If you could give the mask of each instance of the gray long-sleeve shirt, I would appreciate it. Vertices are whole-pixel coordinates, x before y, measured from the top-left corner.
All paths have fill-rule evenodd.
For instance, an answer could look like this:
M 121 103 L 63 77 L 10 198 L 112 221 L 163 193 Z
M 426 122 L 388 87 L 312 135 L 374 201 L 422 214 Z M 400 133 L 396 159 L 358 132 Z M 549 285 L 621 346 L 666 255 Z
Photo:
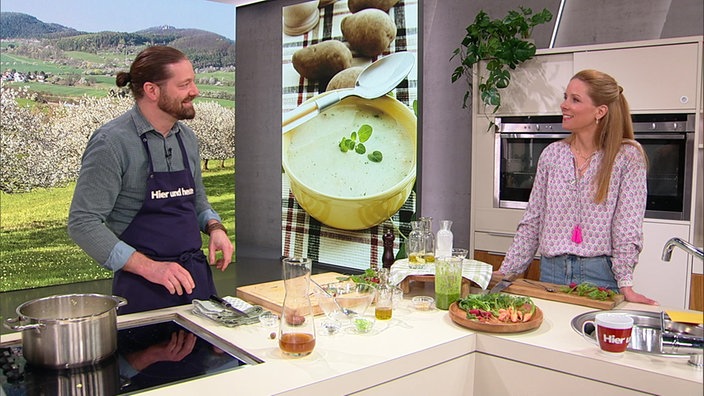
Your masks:
M 135 105 L 132 109 L 97 129 L 90 139 L 82 158 L 82 165 L 70 209 L 68 223 L 68 232 L 71 238 L 91 257 L 104 267 L 116 271 L 121 269 L 135 249 L 119 239 L 119 235 L 125 230 L 141 207 L 146 193 L 146 180 L 149 170 L 148 158 L 140 136 L 146 135 L 155 172 L 184 170 L 183 157 L 176 136 L 181 134 L 196 188 L 196 211 L 200 227 L 203 231 L 209 219 L 221 219 L 208 203 L 202 180 L 197 138 L 192 130 L 178 121 L 165 137 L 153 128 Z

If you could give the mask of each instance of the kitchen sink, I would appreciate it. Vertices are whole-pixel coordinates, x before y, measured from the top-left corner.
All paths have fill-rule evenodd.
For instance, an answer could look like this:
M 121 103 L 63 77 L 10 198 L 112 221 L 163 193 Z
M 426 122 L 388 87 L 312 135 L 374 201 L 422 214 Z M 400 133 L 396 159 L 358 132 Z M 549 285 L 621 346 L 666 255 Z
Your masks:
M 673 322 L 666 313 L 662 312 L 639 311 L 635 310 L 612 310 L 608 312 L 625 314 L 633 318 L 634 324 L 630 342 L 626 350 L 634 352 L 667 357 L 690 357 L 689 363 L 698 367 L 702 367 L 702 357 L 704 353 L 704 325 L 698 325 Z M 604 311 L 597 310 L 584 313 L 575 317 L 571 322 L 572 328 L 581 335 L 584 325 L 584 335 L 596 340 L 595 327 L 592 323 L 583 324 L 588 321 L 594 321 L 596 314 Z

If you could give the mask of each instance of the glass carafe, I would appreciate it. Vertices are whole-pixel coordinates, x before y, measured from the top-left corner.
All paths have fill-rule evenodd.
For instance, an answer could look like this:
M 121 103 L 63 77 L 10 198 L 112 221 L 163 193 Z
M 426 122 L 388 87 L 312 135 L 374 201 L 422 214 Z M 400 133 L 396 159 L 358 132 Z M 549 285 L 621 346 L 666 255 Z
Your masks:
M 425 263 L 424 239 L 423 222 L 418 220 L 419 221 L 411 221 L 412 230 L 409 235 L 408 240 L 408 259 L 409 267 L 413 269 L 421 268 Z
M 310 298 L 310 278 L 312 267 L 312 262 L 309 258 L 283 258 L 283 276 L 285 291 L 279 333 L 279 346 L 283 353 L 290 356 L 305 356 L 311 353 L 315 347 L 316 339 L 314 319 L 314 315 Z
M 435 262 L 435 237 L 432 230 L 432 217 L 421 217 L 420 219 L 423 224 L 423 231 L 424 257 L 425 263 L 429 263 L 431 264 Z
M 443 257 L 449 257 L 453 255 L 453 234 L 451 228 L 453 222 L 450 220 L 442 220 L 441 223 L 440 229 L 437 233 L 436 244 L 436 258 Z

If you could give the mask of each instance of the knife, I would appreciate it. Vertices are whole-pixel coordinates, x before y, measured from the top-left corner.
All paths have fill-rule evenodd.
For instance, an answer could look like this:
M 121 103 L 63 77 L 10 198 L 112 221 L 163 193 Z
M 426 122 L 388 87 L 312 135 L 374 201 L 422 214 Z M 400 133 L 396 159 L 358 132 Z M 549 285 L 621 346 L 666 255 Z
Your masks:
M 215 295 L 210 295 L 210 300 L 215 302 L 232 311 L 238 314 L 246 316 L 247 314 L 244 312 L 236 308 L 225 300 Z
M 504 275 L 503 279 L 492 288 L 489 293 L 498 293 L 502 291 L 511 285 L 512 283 L 519 275 L 518 273 L 508 273 Z

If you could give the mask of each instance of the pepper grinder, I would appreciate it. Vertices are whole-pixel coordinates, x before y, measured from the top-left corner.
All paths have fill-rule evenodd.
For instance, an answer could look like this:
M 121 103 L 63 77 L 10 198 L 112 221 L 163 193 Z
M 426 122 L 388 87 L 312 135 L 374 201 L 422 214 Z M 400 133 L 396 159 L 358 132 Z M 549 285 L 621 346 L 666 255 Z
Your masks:
M 387 230 L 383 237 L 382 236 L 384 248 L 382 258 L 382 268 L 390 268 L 393 263 L 394 263 L 395 259 L 393 248 L 394 241 L 395 237 L 391 230 Z

